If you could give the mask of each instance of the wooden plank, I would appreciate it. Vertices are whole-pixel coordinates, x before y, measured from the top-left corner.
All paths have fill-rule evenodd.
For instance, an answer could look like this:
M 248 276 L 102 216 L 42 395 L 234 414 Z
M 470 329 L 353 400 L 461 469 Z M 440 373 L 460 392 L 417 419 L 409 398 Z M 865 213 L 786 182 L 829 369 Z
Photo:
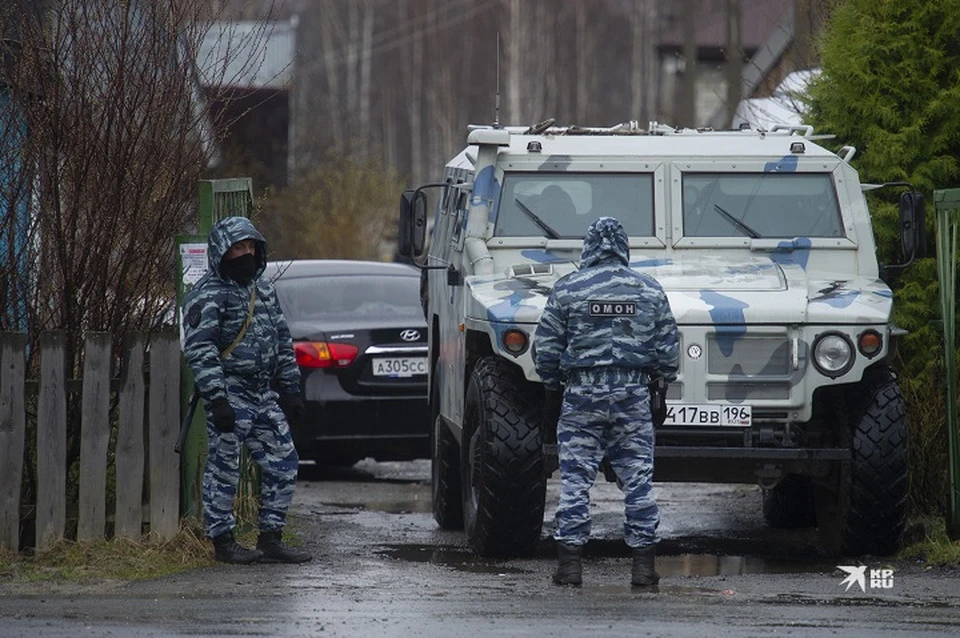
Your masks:
M 110 357 L 112 334 L 105 332 L 87 332 L 84 341 L 84 356 L 81 424 L 78 524 L 77 541 L 88 541 L 104 538 L 106 529 L 106 476 L 107 456 L 110 434 L 109 404 L 110 400 Z
M 25 400 L 26 334 L 0 331 L 0 549 L 19 550 L 20 503 L 25 437 Z
M 166 540 L 173 537 L 179 529 L 179 458 L 174 449 L 179 430 L 179 399 L 180 353 L 178 334 L 171 332 L 152 334 L 150 346 L 150 377 L 148 413 L 149 487 L 150 498 L 149 511 L 151 536 L 156 540 Z
M 144 336 L 138 332 L 125 335 L 123 348 L 124 356 L 122 372 L 123 376 L 119 399 L 119 421 L 115 456 L 116 462 L 116 491 L 115 538 L 139 539 L 141 535 L 144 468 L 144 397 L 143 356 Z
M 46 550 L 63 538 L 66 519 L 66 405 L 65 371 L 66 339 L 64 332 L 45 332 L 40 336 L 41 358 L 40 380 L 38 404 L 37 451 L 37 499 L 36 546 L 38 551 Z

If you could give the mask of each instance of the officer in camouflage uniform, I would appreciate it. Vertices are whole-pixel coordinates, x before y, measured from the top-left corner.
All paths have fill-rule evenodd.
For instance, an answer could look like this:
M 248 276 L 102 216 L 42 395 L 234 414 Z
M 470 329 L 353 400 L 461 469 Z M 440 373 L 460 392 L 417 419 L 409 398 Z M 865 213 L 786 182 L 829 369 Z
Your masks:
M 207 536 L 212 539 L 217 561 L 246 564 L 262 560 L 299 563 L 312 559 L 309 553 L 288 547 L 281 540 L 281 532 L 293 495 L 299 460 L 287 422 L 302 413 L 299 369 L 295 359 L 291 337 L 271 282 L 259 279 L 266 265 L 266 247 L 264 238 L 247 218 L 231 217 L 219 221 L 210 232 L 208 242 L 209 270 L 184 299 L 184 353 L 206 407 L 209 444 L 202 489 L 203 512 Z M 244 547 L 234 539 L 235 520 L 233 510 L 239 477 L 240 445 L 246 446 L 252 459 L 262 467 L 257 550 Z M 248 318 L 251 298 L 255 306 L 243 337 L 225 357 L 221 354 L 234 343 Z M 281 394 L 270 387 L 274 380 Z
M 535 336 L 535 365 L 545 387 L 544 419 L 548 423 L 556 422 L 561 479 L 561 491 L 555 518 L 559 565 L 552 579 L 558 584 L 579 586 L 582 582 L 581 552 L 590 535 L 589 493 L 605 453 L 625 495 L 625 541 L 633 549 L 632 585 L 653 586 L 660 580 L 654 566 L 659 510 L 652 496 L 654 433 L 649 403 L 648 383 L 657 376 L 669 381 L 676 379 L 679 356 L 678 329 L 663 289 L 655 279 L 630 269 L 627 235 L 618 220 L 603 216 L 589 225 L 582 252 L 580 270 L 558 280 L 549 296 Z

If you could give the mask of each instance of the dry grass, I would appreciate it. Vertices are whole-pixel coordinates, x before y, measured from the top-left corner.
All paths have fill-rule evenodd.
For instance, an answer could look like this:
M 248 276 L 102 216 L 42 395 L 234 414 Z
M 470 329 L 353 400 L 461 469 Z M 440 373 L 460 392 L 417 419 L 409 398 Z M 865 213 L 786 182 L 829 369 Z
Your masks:
M 905 547 L 899 554 L 899 558 L 920 560 L 929 565 L 940 565 L 960 567 L 960 540 L 955 541 L 950 539 L 947 534 L 944 519 L 935 517 L 921 519 L 920 522 L 926 530 L 925 539 Z
M 30 555 L 0 551 L 0 581 L 21 582 L 106 580 L 141 580 L 155 578 L 213 565 L 212 553 L 209 542 L 195 524 L 186 521 L 177 534 L 169 541 L 156 541 L 146 537 L 139 541 L 119 539 L 86 542 L 62 541 L 48 550 Z
M 908 415 L 910 503 L 910 510 L 915 516 L 938 515 L 945 511 L 948 486 L 947 477 L 948 458 L 943 389 L 933 384 L 901 377 L 900 382 Z

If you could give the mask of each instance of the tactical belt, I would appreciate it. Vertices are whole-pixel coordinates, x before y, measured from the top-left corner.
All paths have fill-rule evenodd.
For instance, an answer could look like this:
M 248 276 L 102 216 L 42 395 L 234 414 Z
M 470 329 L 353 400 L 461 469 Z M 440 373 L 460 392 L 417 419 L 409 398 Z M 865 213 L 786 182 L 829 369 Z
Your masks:
M 635 384 L 640 385 L 645 385 L 649 383 L 651 376 L 642 369 L 603 366 L 589 368 L 574 368 L 568 375 L 566 385 L 589 385 L 598 384 L 621 385 Z

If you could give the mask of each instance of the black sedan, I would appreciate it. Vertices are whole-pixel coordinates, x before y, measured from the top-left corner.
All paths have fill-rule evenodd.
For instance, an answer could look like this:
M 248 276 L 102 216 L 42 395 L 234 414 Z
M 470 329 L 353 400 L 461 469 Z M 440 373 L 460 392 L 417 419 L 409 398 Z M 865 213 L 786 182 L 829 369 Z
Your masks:
M 346 465 L 369 456 L 381 460 L 404 460 L 429 457 L 429 413 L 427 399 L 427 330 L 419 300 L 419 272 L 413 267 L 395 263 L 343 260 L 298 260 L 270 262 L 264 275 L 272 279 L 291 332 L 301 376 L 304 415 L 291 426 L 295 444 L 302 459 L 314 459 L 321 463 Z

